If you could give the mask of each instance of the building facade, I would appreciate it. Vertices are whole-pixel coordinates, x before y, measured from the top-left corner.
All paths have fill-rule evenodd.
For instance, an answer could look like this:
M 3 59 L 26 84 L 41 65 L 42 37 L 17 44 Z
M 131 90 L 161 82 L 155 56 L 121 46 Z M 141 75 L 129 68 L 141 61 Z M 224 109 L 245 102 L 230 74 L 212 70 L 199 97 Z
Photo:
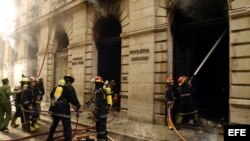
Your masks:
M 117 82 L 121 98 L 121 112 L 130 119 L 146 122 L 160 124 L 164 124 L 164 114 L 165 110 L 164 99 L 165 84 L 167 76 L 172 76 L 177 80 L 180 75 L 192 76 L 215 43 L 221 37 L 218 45 L 212 54 L 202 67 L 193 80 L 197 104 L 201 116 L 212 119 L 226 121 L 233 123 L 250 124 L 250 79 L 249 75 L 250 67 L 249 63 L 250 59 L 249 25 L 249 10 L 250 2 L 243 0 L 226 1 L 220 0 L 213 2 L 206 0 L 202 2 L 194 2 L 190 0 L 180 0 L 176 1 L 168 0 L 45 0 L 36 1 L 32 0 L 23 1 L 19 0 L 17 3 L 20 14 L 18 18 L 15 34 L 16 44 L 16 51 L 8 51 L 12 55 L 3 56 L 7 67 L 8 76 L 12 78 L 13 85 L 17 85 L 21 74 L 44 77 L 47 92 L 45 100 L 49 102 L 49 93 L 56 84 L 58 80 L 68 73 L 72 73 L 76 80 L 74 84 L 81 104 L 85 102 L 92 96 L 93 86 L 89 81 L 96 75 L 100 75 L 109 80 L 113 79 Z

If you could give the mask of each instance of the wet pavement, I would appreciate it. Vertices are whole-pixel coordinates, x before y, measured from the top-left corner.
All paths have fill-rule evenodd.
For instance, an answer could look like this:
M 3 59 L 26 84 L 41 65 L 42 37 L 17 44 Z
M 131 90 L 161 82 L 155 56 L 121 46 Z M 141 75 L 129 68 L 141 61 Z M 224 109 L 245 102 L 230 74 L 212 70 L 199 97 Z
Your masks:
M 179 141 L 180 139 L 175 133 L 173 130 L 169 130 L 166 126 L 149 124 L 145 123 L 141 121 L 135 121 L 129 120 L 123 115 L 118 114 L 120 113 L 113 114 L 115 113 L 110 113 L 108 117 L 108 126 L 109 135 L 114 139 L 118 141 L 138 141 L 142 140 L 149 141 Z M 185 126 L 178 131 L 185 137 L 187 141 L 224 141 L 221 129 L 215 128 L 207 128 L 205 129 L 204 127 L 194 128 Z M 91 119 L 88 119 L 88 115 L 85 111 L 80 114 L 79 122 L 81 125 L 90 126 L 94 126 L 94 124 Z M 72 113 L 72 121 L 76 121 L 76 119 L 74 115 L 74 113 Z
M 181 140 L 176 134 L 173 130 L 169 130 L 166 126 L 149 124 L 138 121 L 134 121 L 130 120 L 123 116 L 118 113 L 114 114 L 115 113 L 110 113 L 108 117 L 108 122 L 109 120 L 108 126 L 109 136 L 116 141 L 179 141 Z M 217 128 L 211 128 L 208 130 L 203 127 L 196 128 L 182 127 L 179 131 L 184 137 L 188 141 L 224 141 L 223 136 Z M 49 105 L 43 104 L 42 110 L 44 111 L 39 122 L 41 128 L 36 133 L 32 133 L 24 132 L 20 127 L 16 129 L 9 127 L 10 133 L 5 134 L 0 132 L 0 141 L 17 139 L 23 137 L 30 136 L 42 133 L 48 132 L 51 122 L 51 117 L 47 114 L 47 110 Z M 94 123 L 90 118 L 88 120 L 89 114 L 85 111 L 80 114 L 79 123 L 77 129 L 84 129 L 88 128 L 89 130 L 94 132 Z M 48 135 L 43 135 L 45 136 L 40 136 L 35 138 L 29 139 L 24 139 L 30 141 L 44 141 Z M 76 121 L 75 113 L 72 111 L 72 122 L 75 123 Z M 62 130 L 62 126 L 61 123 L 57 130 Z M 72 124 L 72 129 L 75 129 L 75 124 Z M 58 133 L 58 134 L 54 136 L 62 135 L 62 133 Z M 20 118 L 18 121 L 20 122 Z

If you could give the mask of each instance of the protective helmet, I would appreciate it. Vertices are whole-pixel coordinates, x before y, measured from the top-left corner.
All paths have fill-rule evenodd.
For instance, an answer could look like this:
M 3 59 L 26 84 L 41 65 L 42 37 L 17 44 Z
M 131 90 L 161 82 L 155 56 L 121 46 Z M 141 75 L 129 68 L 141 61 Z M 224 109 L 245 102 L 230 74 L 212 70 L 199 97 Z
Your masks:
M 74 83 L 75 80 L 73 74 L 66 74 L 68 75 L 64 76 L 64 79 L 67 83 L 67 79 L 70 83 Z
M 167 78 L 167 83 L 170 83 L 174 81 L 172 77 L 171 76 Z
M 178 79 L 178 82 L 179 86 L 180 86 L 188 80 L 188 77 L 183 75 L 184 76 L 180 76 Z
M 97 76 L 93 78 L 92 78 L 90 82 L 95 83 L 104 83 L 103 78 L 101 76 Z
M 34 77 L 30 77 L 29 80 L 30 78 L 30 82 L 36 82 L 36 78 Z
M 65 81 L 64 79 L 60 79 L 58 82 L 59 87 L 60 86 L 64 86 L 66 82 Z
M 22 83 L 29 83 L 30 82 L 29 78 L 25 77 L 22 77 L 21 81 L 19 82 Z
M 104 85 L 108 85 L 109 83 L 109 81 L 107 79 L 104 84 Z
M 38 78 L 37 79 L 38 82 L 43 82 L 43 78 L 40 77 Z

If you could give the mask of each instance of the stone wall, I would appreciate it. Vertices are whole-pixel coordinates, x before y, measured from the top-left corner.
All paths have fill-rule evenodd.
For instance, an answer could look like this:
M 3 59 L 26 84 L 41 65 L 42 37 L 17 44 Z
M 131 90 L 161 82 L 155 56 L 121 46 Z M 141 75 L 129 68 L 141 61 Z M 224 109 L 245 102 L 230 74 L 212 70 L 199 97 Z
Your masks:
M 250 39 L 248 38 L 250 34 L 250 20 L 249 11 L 248 7 L 250 6 L 250 1 L 244 0 L 236 0 L 231 2 L 231 8 L 229 12 L 230 18 L 230 75 L 230 123 L 250 124 L 250 99 L 249 101 L 250 95 L 250 64 L 249 66 L 250 58 Z
M 172 75 L 172 62 L 173 54 L 171 34 L 169 28 L 169 15 L 170 17 L 169 9 L 173 1 L 159 0 L 120 0 L 119 16 L 119 20 L 122 27 L 121 40 L 122 45 L 121 60 L 121 111 L 131 119 L 152 123 L 160 124 L 164 124 L 164 102 L 163 104 L 166 77 Z M 42 2 L 39 8 L 39 16 L 34 20 L 26 20 L 30 16 L 29 12 L 32 7 L 31 2 L 24 2 L 20 3 L 22 11 L 20 16 L 16 33 L 17 39 L 17 58 L 14 63 L 23 65 L 23 73 L 28 73 L 27 69 L 32 66 L 28 66 L 26 43 L 23 36 L 31 25 L 36 25 L 37 31 L 35 35 L 38 41 L 37 66 L 38 74 L 41 67 L 46 51 L 47 40 L 49 39 L 49 47 L 45 59 L 44 65 L 40 76 L 44 78 L 47 94 L 55 84 L 54 76 L 55 62 L 55 29 L 57 25 L 57 19 L 62 16 L 64 19 L 62 23 L 69 38 L 69 44 L 67 52 L 68 60 L 68 73 L 73 73 L 76 78 L 74 85 L 81 103 L 86 102 L 91 96 L 93 89 L 93 84 L 90 83 L 91 78 L 97 74 L 97 50 L 94 43 L 92 29 L 94 25 L 95 16 L 98 11 L 94 5 L 83 0 L 79 0 L 75 1 L 71 0 L 65 1 L 61 0 L 56 9 L 54 15 L 55 20 L 52 25 L 51 37 L 48 39 L 50 21 L 55 3 L 55 1 L 46 0 Z M 249 74 L 250 70 L 249 33 L 250 26 L 249 9 L 250 2 L 246 0 L 235 0 L 231 2 L 231 8 L 229 12 L 230 18 L 230 101 L 230 123 L 250 123 L 250 103 L 249 99 L 250 85 L 250 79 Z M 46 102 L 49 102 L 48 94 Z

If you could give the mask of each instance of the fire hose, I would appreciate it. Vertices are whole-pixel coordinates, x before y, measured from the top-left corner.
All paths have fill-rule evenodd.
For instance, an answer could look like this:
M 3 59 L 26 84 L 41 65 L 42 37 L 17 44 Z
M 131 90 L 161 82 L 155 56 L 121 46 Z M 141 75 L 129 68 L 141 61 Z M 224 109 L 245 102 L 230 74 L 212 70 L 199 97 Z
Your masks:
M 3 141 L 16 141 L 25 140 L 36 137 L 43 136 L 49 134 L 49 132 L 42 132 L 44 133 L 40 133 L 33 135 L 24 137 L 16 139 L 4 140 L 0 140 Z M 60 133 L 64 131 L 62 130 L 57 130 L 59 131 L 55 131 L 55 133 Z M 78 131 L 81 131 L 86 129 L 84 128 L 82 129 L 78 129 Z
M 172 106 L 168 106 L 167 110 L 168 114 L 168 118 L 172 127 L 173 127 L 174 131 L 182 141 L 187 141 L 184 137 L 176 128 L 172 121 L 171 114 L 171 110 Z
M 194 73 L 190 79 L 189 78 L 188 83 L 192 83 L 191 82 L 194 77 L 195 76 L 196 76 L 202 67 L 213 52 L 219 43 L 222 39 L 222 38 L 225 34 L 227 31 L 227 29 L 225 29 L 225 30 L 218 39 L 215 43 L 211 49 L 205 57 Z M 170 106 L 167 108 L 168 112 L 168 118 L 171 120 L 169 120 L 171 125 L 173 128 L 175 132 L 182 141 L 186 141 L 186 140 L 180 133 L 176 128 L 173 123 L 171 117 L 171 106 Z
M 191 82 L 195 75 L 196 76 L 200 70 L 207 60 L 211 55 L 215 49 L 222 39 L 222 38 L 225 34 L 227 31 L 227 29 L 224 30 L 224 31 L 215 43 L 211 49 L 200 64 L 194 73 L 190 78 L 188 82 L 189 84 Z
M 76 120 L 75 125 L 76 123 L 75 129 L 71 130 L 73 131 L 73 136 L 71 137 L 75 137 L 77 133 L 75 132 L 78 132 L 87 131 L 95 128 L 95 124 L 94 126 L 89 126 L 85 128 L 79 129 L 77 129 L 79 122 L 79 117 L 77 117 Z M 23 137 L 17 139 L 3 140 L 1 141 L 16 141 L 25 140 L 36 137 L 43 136 L 49 134 L 49 132 L 42 132 L 44 133 L 39 133 L 34 135 Z M 109 123 L 115 119 L 115 116 L 111 116 L 113 117 L 108 121 L 106 122 Z M 59 136 L 54 137 L 54 139 L 59 139 L 63 137 L 63 135 L 59 135 Z M 84 109 L 84 111 L 78 111 L 80 112 L 84 112 L 91 111 L 91 110 L 87 108 L 88 109 Z M 57 130 L 59 131 L 55 131 L 55 133 L 60 133 L 64 131 L 62 130 Z M 112 138 L 108 136 L 109 140 L 113 141 L 113 139 Z M 113 109 L 112 111 L 111 111 L 113 115 L 114 113 Z M 47 111 L 40 111 L 43 112 L 49 112 Z M 74 112 L 76 111 L 72 111 L 70 112 Z
M 49 41 L 50 39 L 52 26 L 53 20 L 54 15 L 56 7 L 58 3 L 58 0 L 57 0 L 54 7 L 50 21 L 49 29 L 47 43 L 46 42 L 46 47 L 44 56 L 41 67 L 40 68 L 39 72 L 37 77 L 40 77 L 43 67 L 45 62 L 46 56 L 48 52 Z

